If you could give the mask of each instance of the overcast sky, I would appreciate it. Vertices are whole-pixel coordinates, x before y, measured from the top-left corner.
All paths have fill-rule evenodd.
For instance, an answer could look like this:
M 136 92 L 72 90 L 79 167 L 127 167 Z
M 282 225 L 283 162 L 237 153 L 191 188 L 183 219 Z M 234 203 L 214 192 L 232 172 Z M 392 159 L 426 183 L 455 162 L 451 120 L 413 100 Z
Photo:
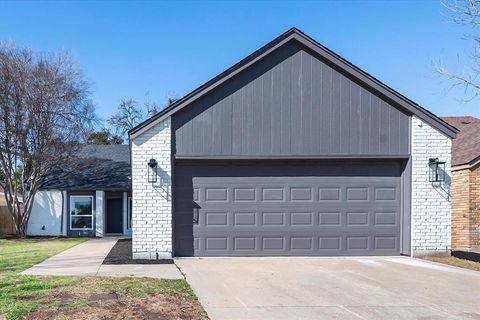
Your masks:
M 96 2 L 92 1 L 72 2 L 4 2 L 0 1 L 0 40 L 13 40 L 19 44 L 41 51 L 69 50 L 92 85 L 92 97 L 99 115 L 104 119 L 111 115 L 122 98 L 133 98 L 141 102 L 147 100 L 162 102 L 169 96 L 183 96 L 293 26 L 297 27 L 321 43 L 380 80 L 438 115 L 472 115 L 480 117 L 480 100 L 461 103 L 463 90 L 449 90 L 450 84 L 436 75 L 434 65 L 438 60 L 453 70 L 460 70 L 466 65 L 468 56 L 472 53 L 471 41 L 465 38 L 465 34 L 472 34 L 474 30 L 448 23 L 440 1 L 363 1 L 277 2 L 271 1 L 205 2 Z

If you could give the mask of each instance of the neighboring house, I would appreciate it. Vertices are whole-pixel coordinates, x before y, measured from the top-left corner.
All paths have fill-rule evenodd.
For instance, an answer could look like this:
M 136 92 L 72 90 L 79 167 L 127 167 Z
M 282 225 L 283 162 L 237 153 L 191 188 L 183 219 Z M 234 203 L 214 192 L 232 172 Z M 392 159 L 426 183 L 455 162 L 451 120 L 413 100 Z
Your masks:
M 230 68 L 130 131 L 133 207 L 133 258 L 155 259 L 176 256 L 207 256 L 412 255 L 447 252 L 451 249 L 450 167 L 452 139 L 456 137 L 457 129 L 374 78 L 296 29 L 291 29 Z
M 459 249 L 472 248 L 480 248 L 480 119 L 469 116 L 462 117 L 444 117 L 443 119 L 460 130 L 452 146 L 452 248 Z
M 81 148 L 76 156 L 63 168 L 59 168 L 44 178 L 39 190 L 36 195 L 28 227 L 28 235 L 69 236 L 86 236 L 127 235 L 131 233 L 130 209 L 131 205 L 130 162 L 129 145 L 88 145 Z

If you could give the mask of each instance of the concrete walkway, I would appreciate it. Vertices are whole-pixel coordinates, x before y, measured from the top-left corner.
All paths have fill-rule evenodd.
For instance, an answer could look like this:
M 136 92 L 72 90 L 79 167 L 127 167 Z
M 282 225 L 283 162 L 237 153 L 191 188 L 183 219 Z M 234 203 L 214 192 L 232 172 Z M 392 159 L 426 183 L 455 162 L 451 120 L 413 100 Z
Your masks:
M 104 259 L 118 240 L 115 236 L 102 238 L 92 239 L 69 249 L 49 258 L 42 262 L 20 273 L 27 275 L 78 276 L 102 276 L 125 277 L 148 277 L 166 279 L 183 279 L 183 276 L 174 264 L 142 265 L 101 265 Z
M 420 319 L 480 319 L 480 272 L 462 269 L 405 257 L 296 258 L 201 258 L 177 259 L 176 263 L 185 274 L 188 281 L 212 320 L 271 319 L 341 319 L 364 320 L 403 319 L 407 320 Z

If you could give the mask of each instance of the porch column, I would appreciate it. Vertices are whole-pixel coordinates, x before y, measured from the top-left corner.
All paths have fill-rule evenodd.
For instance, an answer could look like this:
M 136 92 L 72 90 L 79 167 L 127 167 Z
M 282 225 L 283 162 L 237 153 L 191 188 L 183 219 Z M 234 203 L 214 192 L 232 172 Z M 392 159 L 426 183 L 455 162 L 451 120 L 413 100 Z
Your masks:
M 69 213 L 70 215 L 69 208 L 69 198 L 67 192 L 68 191 L 62 191 L 63 203 L 63 207 L 62 209 L 64 214 L 62 216 L 62 222 L 61 220 L 62 226 L 62 236 L 66 237 L 67 235 L 67 231 L 68 223 L 67 225 L 68 217 Z
M 124 235 L 128 235 L 129 234 L 128 225 L 128 199 L 127 192 L 123 192 L 123 233 Z
M 105 198 L 105 194 L 103 190 L 99 190 L 101 191 L 96 191 L 95 197 L 96 199 L 95 204 L 96 202 L 95 209 L 95 231 L 96 237 L 103 237 L 104 233 L 104 224 Z

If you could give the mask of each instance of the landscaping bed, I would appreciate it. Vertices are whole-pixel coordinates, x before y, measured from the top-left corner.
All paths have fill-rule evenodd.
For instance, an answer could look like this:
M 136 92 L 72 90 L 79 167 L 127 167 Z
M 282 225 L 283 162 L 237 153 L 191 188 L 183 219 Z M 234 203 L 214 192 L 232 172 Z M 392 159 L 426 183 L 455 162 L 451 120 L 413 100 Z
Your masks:
M 87 239 L 75 239 L 0 240 L 0 319 L 73 319 L 209 319 L 186 280 L 163 280 L 148 278 L 75 277 L 26 276 L 17 274 L 53 255 L 69 248 Z
M 111 264 L 115 265 L 122 264 L 173 264 L 173 259 L 159 259 L 155 260 L 139 259 L 132 259 L 132 239 L 119 239 L 106 257 L 103 262 L 103 264 Z

